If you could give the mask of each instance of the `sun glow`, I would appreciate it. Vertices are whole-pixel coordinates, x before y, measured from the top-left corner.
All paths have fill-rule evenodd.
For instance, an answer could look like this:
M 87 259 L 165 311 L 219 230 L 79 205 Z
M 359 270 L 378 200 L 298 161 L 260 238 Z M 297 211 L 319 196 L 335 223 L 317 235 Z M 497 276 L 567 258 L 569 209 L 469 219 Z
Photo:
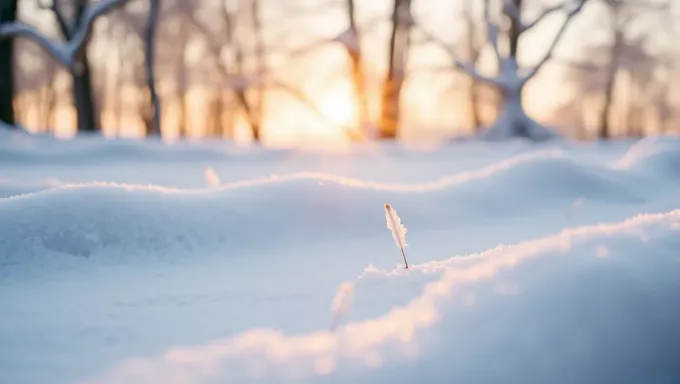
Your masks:
M 329 122 L 338 127 L 331 127 L 336 129 L 339 127 L 355 127 L 357 124 L 357 114 L 354 100 L 350 90 L 342 88 L 331 90 L 321 97 L 319 108 Z
M 338 151 L 345 149 L 358 135 L 359 127 L 353 93 L 349 84 L 336 84 L 310 93 L 310 101 L 313 105 L 314 112 L 310 114 L 310 109 L 295 110 L 291 108 L 285 108 L 282 115 L 293 121 L 302 122 L 293 130 L 268 130 L 266 135 L 270 144 L 291 145 L 309 148 Z

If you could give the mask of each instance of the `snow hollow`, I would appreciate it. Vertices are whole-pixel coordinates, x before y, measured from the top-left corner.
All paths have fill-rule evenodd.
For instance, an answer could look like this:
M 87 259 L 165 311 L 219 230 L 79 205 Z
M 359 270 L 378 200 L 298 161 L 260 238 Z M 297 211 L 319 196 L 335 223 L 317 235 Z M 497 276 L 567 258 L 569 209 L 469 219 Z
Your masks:
M 78 139 L 71 142 L 2 132 L 0 156 L 0 384 L 121 383 L 132 384 L 241 383 L 680 383 L 680 139 L 667 137 L 603 144 L 452 143 L 426 150 L 386 144 L 358 147 L 339 153 L 296 150 L 245 149 L 225 144 L 174 144 Z M 411 268 L 404 271 L 400 252 L 385 224 L 384 203 L 394 206 L 408 230 L 406 253 Z

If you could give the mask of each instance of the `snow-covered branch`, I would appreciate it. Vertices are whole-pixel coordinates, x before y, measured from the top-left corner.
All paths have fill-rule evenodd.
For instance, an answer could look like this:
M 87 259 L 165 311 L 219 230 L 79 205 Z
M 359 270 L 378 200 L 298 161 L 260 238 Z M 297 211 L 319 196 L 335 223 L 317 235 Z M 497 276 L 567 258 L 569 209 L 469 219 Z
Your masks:
M 587 0 L 580 0 L 578 4 L 571 10 L 567 13 L 566 18 L 562 25 L 542 59 L 524 75 L 522 79 L 522 83 L 524 84 L 533 78 L 540 70 L 551 57 L 555 49 L 575 15 L 579 13 L 582 9 L 586 1 Z
M 12 22 L 0 25 L 0 38 L 24 37 L 32 40 L 39 45 L 58 62 L 65 66 L 70 67 L 71 65 L 71 61 L 64 45 L 58 45 L 48 39 L 49 38 L 39 32 L 36 28 L 21 22 Z
M 98 17 L 107 13 L 113 9 L 126 3 L 129 0 L 101 0 L 98 2 L 88 6 L 84 13 L 82 21 L 67 42 L 62 44 L 51 41 L 48 37 L 41 33 L 36 28 L 21 22 L 13 22 L 0 25 L 0 38 L 24 37 L 33 40 L 49 53 L 56 60 L 63 65 L 72 70 L 74 69 L 75 60 L 78 53 L 87 42 L 92 30 L 94 22 Z

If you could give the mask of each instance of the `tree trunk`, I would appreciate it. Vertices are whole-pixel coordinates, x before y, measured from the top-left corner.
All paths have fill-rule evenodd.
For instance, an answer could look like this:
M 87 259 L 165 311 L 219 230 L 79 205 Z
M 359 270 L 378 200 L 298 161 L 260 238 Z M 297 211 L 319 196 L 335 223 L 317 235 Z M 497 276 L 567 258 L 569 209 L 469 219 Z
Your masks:
M 88 55 L 88 48 L 85 44 L 76 58 L 76 64 L 72 74 L 73 82 L 72 86 L 74 97 L 73 97 L 77 113 L 77 131 L 94 132 L 100 131 L 98 111 L 95 104 L 91 76 L 90 65 Z M 73 26 L 70 32 L 66 26 L 66 21 L 59 16 L 58 19 L 63 36 L 67 40 L 71 40 L 73 31 L 77 30 L 82 24 L 87 22 L 85 19 L 85 13 L 89 2 L 85 0 L 79 0 L 76 4 L 75 16 Z
M 224 120 L 224 97 L 222 89 L 218 88 L 216 91 L 215 102 L 215 135 L 223 140 L 227 132 L 226 132 Z
M 386 80 L 383 86 L 382 99 L 382 106 L 379 135 L 381 139 L 395 139 L 398 133 L 399 109 L 400 96 L 406 64 L 406 55 L 408 50 L 409 40 L 409 27 L 401 25 L 399 13 L 402 12 L 410 11 L 410 0 L 394 0 L 394 6 L 392 14 L 392 21 L 393 25 L 390 37 L 388 71 Z
M 189 133 L 187 122 L 186 109 L 186 95 L 184 91 L 178 89 L 176 96 L 177 105 L 178 111 L 178 115 L 177 119 L 178 123 L 178 131 L 179 137 L 183 138 L 188 137 Z
M 351 33 L 353 33 L 356 40 L 356 47 L 349 47 L 349 55 L 351 63 L 352 76 L 356 106 L 357 117 L 359 126 L 359 132 L 371 135 L 374 133 L 370 132 L 370 119 L 368 106 L 367 102 L 365 74 L 362 65 L 362 53 L 359 33 L 356 22 L 355 0 L 347 0 L 347 10 Z
M 12 38 L 0 39 L 0 121 L 10 126 L 14 126 L 15 122 L 15 117 L 13 105 L 14 95 L 14 70 L 13 60 L 14 44 Z M 0 0 L 0 23 L 11 22 L 15 21 L 17 16 L 17 0 Z
M 266 65 L 266 55 L 264 39 L 262 32 L 262 26 L 260 20 L 260 0 L 252 0 L 252 12 L 253 34 L 255 39 L 256 73 L 256 84 L 254 89 L 256 102 L 251 107 L 251 121 L 252 139 L 256 142 L 260 142 L 264 107 L 265 94 L 265 90 L 263 78 Z
M 501 112 L 494 126 L 487 130 L 485 137 L 490 140 L 506 140 L 512 138 L 523 138 L 538 141 L 548 140 L 556 136 L 553 132 L 537 123 L 526 114 L 522 101 L 523 87 L 517 87 L 515 88 L 508 88 L 499 90 L 502 98 L 501 103 Z
M 477 41 L 477 35 L 475 19 L 473 11 L 473 5 L 470 1 L 466 2 L 463 10 L 466 32 L 468 57 L 472 66 L 476 68 L 478 63 L 481 50 Z M 477 132 L 482 125 L 479 107 L 479 82 L 473 78 L 470 78 L 468 90 L 468 99 L 471 124 L 473 132 Z
M 616 75 L 613 73 L 607 75 L 608 77 L 607 81 L 605 84 L 604 100 L 604 104 L 600 113 L 598 133 L 598 137 L 602 139 L 607 139 L 611 137 L 610 119 L 610 115 L 613 101 L 613 92 L 615 79 Z
M 614 92 L 616 83 L 618 69 L 619 65 L 620 47 L 622 43 L 623 36 L 621 31 L 616 30 L 614 37 L 614 41 L 610 53 L 610 61 L 608 69 L 607 69 L 604 93 L 604 103 L 600 115 L 598 131 L 598 137 L 602 139 L 607 139 L 611 137 L 611 128 L 610 117 L 613 101 Z
M 53 125 L 54 121 L 53 117 L 54 113 L 56 97 L 53 84 L 53 73 L 46 73 L 47 80 L 45 85 L 41 88 L 40 95 L 41 93 L 40 120 L 40 132 L 48 133 Z
M 512 136 L 517 137 L 528 138 L 530 128 L 528 124 L 530 120 L 525 112 L 522 101 L 522 91 L 518 90 L 509 89 L 502 92 L 502 107 L 499 122 L 509 125 L 507 128 Z
M 509 39 L 509 57 L 517 59 L 519 46 L 519 39 L 522 32 L 522 26 L 520 22 L 514 17 L 509 17 L 510 21 L 510 28 L 508 37 Z M 520 16 L 522 12 L 523 0 L 511 0 L 514 4 L 515 9 Z
M 123 121 L 122 117 L 124 112 L 123 99 L 123 93 L 122 91 L 124 84 L 121 68 L 124 66 L 122 55 L 118 51 L 118 58 L 119 68 L 115 75 L 113 95 L 112 97 L 113 101 L 112 109 L 114 117 L 116 131 L 116 135 L 120 135 L 122 122 Z
M 360 50 L 355 52 L 350 52 L 350 58 L 352 65 L 352 75 L 356 104 L 357 117 L 358 119 L 360 132 L 372 135 L 370 125 L 371 127 L 366 91 L 366 82 L 361 62 L 362 62 L 362 56 Z
M 78 131 L 89 132 L 95 132 L 100 130 L 99 123 L 96 113 L 96 109 L 93 96 L 90 67 L 85 49 L 84 49 L 76 65 L 77 69 L 72 75 L 73 81 L 72 85 L 75 104 L 77 112 L 77 127 Z
M 155 58 L 155 34 L 158 16 L 158 0 L 150 0 L 149 13 L 147 23 L 145 30 L 145 47 L 146 81 L 149 94 L 152 111 L 152 124 L 147 129 L 146 136 L 160 136 L 161 132 L 160 121 L 161 117 L 160 102 L 157 94 L 155 82 L 155 70 L 154 66 Z
M 479 110 L 478 82 L 471 78 L 469 88 L 469 99 L 470 107 L 471 123 L 474 131 L 477 132 L 482 125 L 481 118 Z

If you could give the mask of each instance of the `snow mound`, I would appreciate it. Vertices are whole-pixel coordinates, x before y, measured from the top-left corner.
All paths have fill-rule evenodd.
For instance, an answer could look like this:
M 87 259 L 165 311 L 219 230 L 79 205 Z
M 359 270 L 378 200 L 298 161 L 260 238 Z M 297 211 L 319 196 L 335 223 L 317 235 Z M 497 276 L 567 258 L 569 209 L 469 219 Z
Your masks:
M 481 130 L 477 135 L 479 139 L 493 142 L 498 141 L 505 141 L 518 138 L 538 142 L 542 142 L 560 139 L 560 135 L 554 130 L 536 122 L 533 119 L 525 118 L 521 127 L 524 131 L 518 133 L 517 128 L 507 123 L 504 119 L 500 119 L 497 123 L 491 125 Z
M 652 151 L 638 158 L 629 168 L 630 170 L 648 174 L 657 175 L 661 177 L 667 177 L 671 179 L 680 179 L 680 151 L 676 149 L 670 149 L 666 148 Z
M 384 226 L 381 210 L 384 202 L 390 201 L 409 217 L 427 216 L 434 220 L 444 220 L 452 215 L 461 220 L 474 220 L 481 212 L 509 216 L 540 209 L 534 202 L 538 199 L 560 203 L 565 209 L 577 198 L 634 203 L 644 201 L 644 191 L 635 190 L 625 182 L 626 173 L 611 175 L 607 169 L 590 170 L 585 166 L 559 156 L 560 152 L 548 151 L 519 156 L 476 170 L 443 177 L 435 181 L 416 184 L 383 183 L 314 172 L 278 175 L 260 179 L 246 180 L 204 189 L 183 189 L 110 183 L 65 184 L 39 192 L 0 199 L 0 215 L 18 218 L 0 222 L 0 243 L 5 251 L 1 258 L 10 266 L 32 261 L 48 253 L 87 257 L 104 252 L 113 252 L 121 257 L 134 257 L 141 252 L 161 255 L 172 249 L 190 253 L 200 251 L 224 251 L 250 247 L 274 248 L 288 241 L 298 241 L 303 237 L 311 242 L 334 239 L 338 235 L 362 237 L 383 234 Z M 439 209 L 450 205 L 448 210 Z
M 634 202 L 641 201 L 642 197 L 635 184 L 630 182 L 630 175 L 616 172 L 593 164 L 580 163 L 568 158 L 562 157 L 560 158 L 547 158 L 540 161 L 522 163 L 507 172 L 497 175 L 492 181 L 497 187 L 501 186 L 507 192 L 523 190 L 525 193 L 517 195 L 524 202 L 533 205 L 537 198 L 552 200 L 574 199 L 580 196 L 588 199 L 607 200 L 613 200 L 619 202 Z M 497 197 L 509 197 L 506 195 L 493 193 Z
M 621 158 L 614 162 L 613 168 L 618 169 L 628 169 L 642 166 L 644 169 L 646 162 L 658 162 L 662 166 L 661 171 L 674 170 L 673 167 L 668 168 L 668 165 L 678 165 L 676 156 L 680 155 L 680 138 L 672 136 L 654 136 L 642 139 L 636 142 Z
M 352 322 L 335 330 L 289 335 L 270 328 L 254 329 L 224 340 L 218 340 L 202 345 L 172 348 L 155 358 L 139 358 L 124 362 L 108 374 L 83 383 L 170 383 L 180 376 L 185 383 L 232 382 L 418 382 L 424 380 L 430 383 L 471 382 L 526 382 L 531 381 L 572 382 L 633 381 L 672 382 L 680 377 L 677 365 L 677 346 L 680 342 L 680 279 L 680 259 L 675 251 L 680 244 L 680 210 L 657 214 L 641 215 L 621 222 L 569 229 L 545 238 L 490 250 L 484 253 L 418 265 L 409 274 L 376 271 L 364 276 L 356 288 L 355 309 L 372 304 L 361 299 L 368 296 L 372 286 L 361 281 L 382 280 L 398 293 L 404 284 L 422 286 L 420 294 L 404 305 L 396 305 L 382 315 Z M 391 302 L 393 297 L 382 297 L 383 302 Z M 601 251 L 603 246 L 609 249 L 605 257 Z

